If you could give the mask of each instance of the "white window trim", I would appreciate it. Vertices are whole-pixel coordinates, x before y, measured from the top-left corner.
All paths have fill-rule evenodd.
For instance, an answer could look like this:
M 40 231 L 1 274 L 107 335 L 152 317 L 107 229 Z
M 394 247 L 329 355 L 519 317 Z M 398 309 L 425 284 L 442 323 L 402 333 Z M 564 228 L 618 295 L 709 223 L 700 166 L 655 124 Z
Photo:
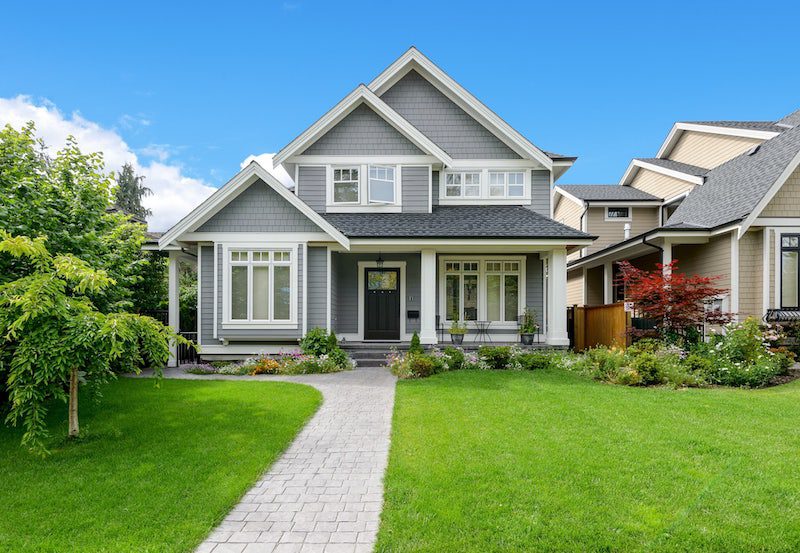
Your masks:
M 446 312 L 446 263 L 450 262 L 471 261 L 478 261 L 478 313 L 477 320 L 482 321 L 488 320 L 487 315 L 486 266 L 486 261 L 519 262 L 518 310 L 524 310 L 527 304 L 526 285 L 527 275 L 526 256 L 510 255 L 488 255 L 484 256 L 456 255 L 439 256 L 439 315 L 441 324 L 447 326 L 452 322 Z M 516 329 L 519 322 L 515 321 L 491 321 L 490 330 L 497 329 Z M 469 328 L 474 321 L 466 321 Z
M 390 163 L 343 163 L 326 165 L 326 211 L 330 213 L 342 212 L 402 212 L 402 165 Z M 395 171 L 394 202 L 390 203 L 371 201 L 369 197 L 369 166 L 393 167 Z M 335 169 L 355 169 L 359 169 L 359 202 L 334 202 L 333 174 Z
M 250 243 L 229 243 L 223 244 L 222 253 L 223 258 L 222 283 L 223 313 L 222 327 L 229 330 L 244 329 L 298 329 L 298 313 L 298 256 L 299 244 L 295 242 L 286 242 Z M 230 287 L 231 271 L 230 250 L 282 250 L 291 252 L 290 271 L 290 281 L 292 285 L 290 303 L 290 319 L 275 321 L 253 320 L 232 320 L 231 315 Z M 270 278 L 270 311 L 274 308 L 274 296 L 272 292 L 273 278 Z M 252 301 L 252 287 L 248 287 L 248 312 Z
M 632 222 L 632 207 L 628 206 L 621 206 L 606 206 L 604 209 L 604 220 L 607 222 Z M 609 217 L 609 209 L 618 209 L 620 208 L 624 208 L 628 210 L 628 217 Z
M 370 164 L 368 167 L 368 172 L 366 177 L 367 201 L 369 205 L 387 205 L 389 206 L 396 205 L 398 197 L 399 167 L 400 166 L 380 164 Z M 376 200 L 372 198 L 372 191 L 370 181 L 372 180 L 371 173 L 373 168 L 391 169 L 394 177 L 392 181 L 385 179 L 379 179 L 377 178 L 374 180 L 386 183 L 391 182 L 393 190 L 393 201 L 390 202 L 381 200 Z
M 531 168 L 509 167 L 484 167 L 462 168 L 439 171 L 439 205 L 459 205 L 477 203 L 484 205 L 529 205 L 532 200 Z M 479 196 L 473 197 L 460 196 L 458 197 L 446 196 L 446 175 L 454 173 L 469 173 L 476 172 L 481 173 L 481 192 Z M 523 195 L 519 197 L 497 196 L 493 197 L 489 195 L 489 173 L 523 173 Z M 508 185 L 506 181 L 506 194 Z

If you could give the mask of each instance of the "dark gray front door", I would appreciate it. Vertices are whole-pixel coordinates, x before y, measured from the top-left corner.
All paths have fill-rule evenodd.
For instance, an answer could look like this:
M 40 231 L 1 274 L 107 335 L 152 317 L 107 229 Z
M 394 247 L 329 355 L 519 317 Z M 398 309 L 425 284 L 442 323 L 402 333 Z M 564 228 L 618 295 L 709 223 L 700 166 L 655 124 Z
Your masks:
M 388 269 L 366 268 L 365 273 L 365 311 L 364 340 L 400 340 L 400 282 L 399 269 Z

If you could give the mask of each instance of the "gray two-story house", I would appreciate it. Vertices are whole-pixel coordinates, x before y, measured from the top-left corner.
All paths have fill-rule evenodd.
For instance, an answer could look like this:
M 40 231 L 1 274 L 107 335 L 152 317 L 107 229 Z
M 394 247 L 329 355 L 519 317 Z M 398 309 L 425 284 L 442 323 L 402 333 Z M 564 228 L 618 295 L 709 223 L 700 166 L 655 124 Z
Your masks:
M 543 341 L 556 347 L 568 344 L 566 316 L 567 253 L 591 244 L 592 236 L 551 219 L 551 186 L 576 160 L 540 150 L 413 47 L 367 85 L 360 85 L 272 158 L 276 167 L 282 165 L 295 180 L 294 190 L 287 188 L 256 162 L 251 163 L 160 238 L 159 249 L 170 251 L 170 321 L 176 326 L 178 305 L 177 260 L 188 252 L 196 259 L 198 279 L 198 337 L 204 356 L 277 352 L 293 345 L 312 327 L 327 328 L 346 341 L 408 341 L 416 331 L 426 345 L 439 342 L 454 318 L 473 329 L 483 328 L 494 341 L 517 340 L 518 318 L 527 306 L 538 314 Z

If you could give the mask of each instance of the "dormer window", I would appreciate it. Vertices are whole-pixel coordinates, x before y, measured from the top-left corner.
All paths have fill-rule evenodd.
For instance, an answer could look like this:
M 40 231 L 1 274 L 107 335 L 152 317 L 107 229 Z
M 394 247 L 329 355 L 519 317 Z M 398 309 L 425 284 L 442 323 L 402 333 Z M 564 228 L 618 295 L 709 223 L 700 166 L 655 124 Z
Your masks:
M 387 204 L 395 204 L 395 168 L 391 166 L 369 166 L 369 178 L 368 197 L 370 203 Z
M 358 204 L 360 200 L 359 188 L 360 190 L 359 171 L 358 167 L 350 168 L 335 168 L 333 171 L 333 200 L 335 204 Z

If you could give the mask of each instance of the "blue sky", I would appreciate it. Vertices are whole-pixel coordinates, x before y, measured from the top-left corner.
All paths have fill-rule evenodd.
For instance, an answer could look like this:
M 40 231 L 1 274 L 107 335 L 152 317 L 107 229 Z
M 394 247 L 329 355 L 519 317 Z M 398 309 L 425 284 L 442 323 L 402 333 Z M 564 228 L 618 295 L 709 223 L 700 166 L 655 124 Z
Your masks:
M 159 160 L 179 167 L 182 175 L 217 187 L 234 175 L 245 156 L 278 150 L 361 82 L 367 82 L 412 44 L 544 150 L 580 156 L 577 164 L 562 178 L 562 183 L 616 183 L 631 157 L 651 157 L 675 120 L 720 119 L 774 119 L 800 107 L 797 37 L 791 30 L 800 13 L 797 3 L 726 2 L 723 9 L 700 2 L 673 3 L 459 2 L 451 5 L 432 2 L 315 2 L 301 1 L 171 5 L 163 0 L 126 7 L 112 3 L 55 3 L 45 6 L 19 2 L 4 6 L 6 47 L 0 53 L 0 99 L 26 95 L 32 103 L 51 102 L 66 118 L 77 112 L 84 119 L 117 133 L 141 160 Z

